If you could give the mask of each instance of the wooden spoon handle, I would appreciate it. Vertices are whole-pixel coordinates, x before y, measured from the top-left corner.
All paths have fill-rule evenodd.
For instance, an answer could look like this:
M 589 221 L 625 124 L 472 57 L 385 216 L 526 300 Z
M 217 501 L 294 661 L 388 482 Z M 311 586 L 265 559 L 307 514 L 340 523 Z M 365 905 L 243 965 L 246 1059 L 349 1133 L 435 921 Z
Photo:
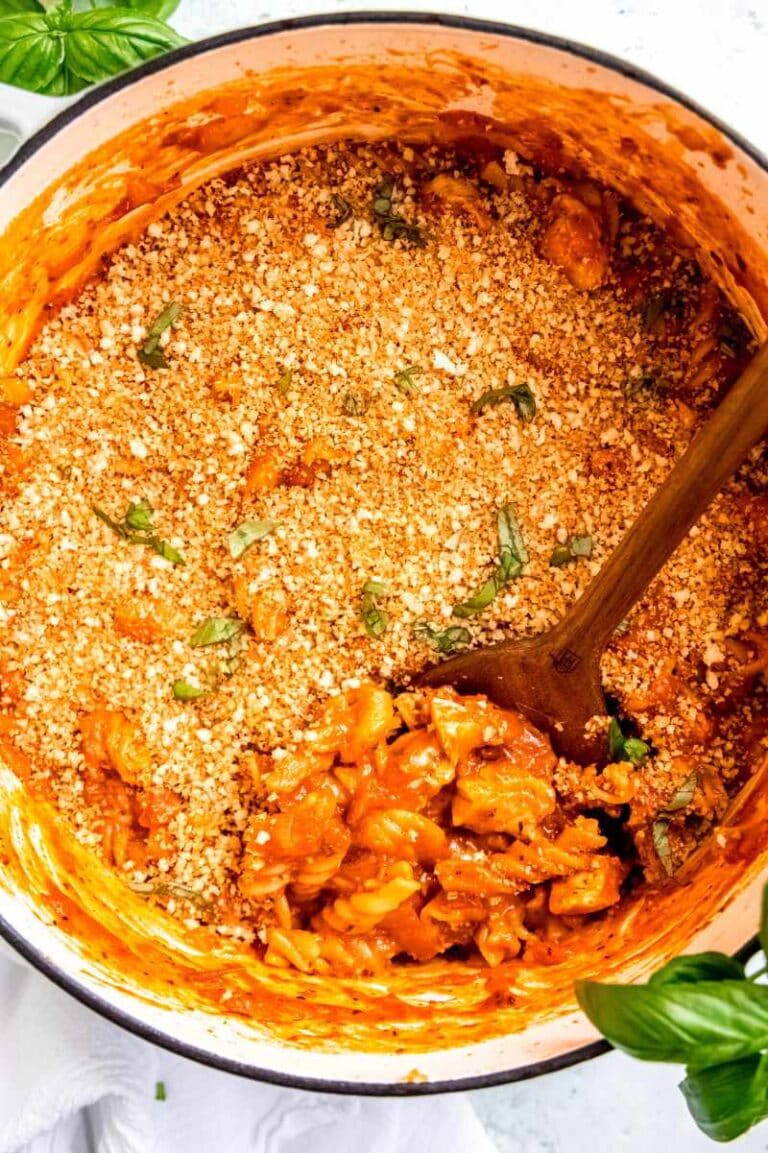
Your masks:
M 710 502 L 768 428 L 768 343 L 762 346 L 698 434 L 601 569 L 598 575 L 561 623 L 553 631 L 553 652 L 568 650 L 582 659 L 599 652 Z

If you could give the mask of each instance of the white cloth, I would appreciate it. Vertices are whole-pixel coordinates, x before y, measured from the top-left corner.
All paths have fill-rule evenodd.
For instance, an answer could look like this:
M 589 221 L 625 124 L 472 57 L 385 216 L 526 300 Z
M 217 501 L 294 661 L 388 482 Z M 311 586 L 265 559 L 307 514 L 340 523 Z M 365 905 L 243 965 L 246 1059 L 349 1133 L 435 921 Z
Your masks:
M 466 1098 L 461 1095 L 414 1100 L 342 1097 L 276 1088 L 212 1070 L 154 1047 L 89 1011 L 5 950 L 0 952 L 0 1153 L 497 1153 Z M 155 1100 L 157 1082 L 163 1082 L 167 1100 Z

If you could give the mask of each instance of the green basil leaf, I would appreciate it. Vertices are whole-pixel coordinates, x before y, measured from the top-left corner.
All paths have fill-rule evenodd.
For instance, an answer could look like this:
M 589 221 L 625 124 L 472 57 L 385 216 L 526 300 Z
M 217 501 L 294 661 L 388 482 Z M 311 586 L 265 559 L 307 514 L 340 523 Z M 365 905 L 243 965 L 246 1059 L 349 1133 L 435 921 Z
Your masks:
M 458 618 L 465 619 L 478 614 L 492 602 L 507 582 L 500 574 L 498 569 L 471 597 L 453 607 L 452 614 Z
M 407 220 L 393 209 L 393 200 L 396 187 L 395 177 L 386 174 L 374 189 L 373 198 L 373 214 L 383 239 L 390 241 L 402 239 L 419 248 L 426 247 L 427 236 L 419 226 Z
M 763 888 L 761 915 L 761 920 L 759 930 L 759 941 L 767 961 L 768 959 L 768 884 Z
M 130 504 L 126 513 L 125 520 L 125 524 L 128 528 L 141 531 L 146 531 L 151 527 L 154 511 L 148 501 L 143 499 L 138 502 Z
M 394 374 L 394 381 L 399 391 L 406 395 L 415 395 L 419 390 L 414 378 L 425 370 L 417 364 L 412 364 Z
M 180 701 L 189 701 L 197 699 L 206 694 L 206 690 L 202 688 L 195 686 L 183 680 L 177 680 L 173 682 L 172 691 L 174 698 Z
M 650 746 L 639 738 L 625 737 L 619 720 L 614 717 L 610 720 L 608 732 L 608 751 L 609 761 L 616 762 L 628 762 L 639 766 L 648 756 L 650 752 Z
M 640 1059 L 687 1064 L 693 1070 L 745 1058 L 768 1046 L 768 988 L 745 981 L 727 979 L 693 983 L 671 983 L 659 986 L 620 986 L 579 980 L 576 986 L 578 1001 L 586 1015 L 613 1045 Z
M 665 806 L 663 811 L 666 814 L 674 813 L 689 806 L 694 796 L 699 784 L 699 779 L 697 771 L 693 771 L 678 789 L 670 800 Z
M 167 20 L 179 6 L 180 0 L 121 0 L 120 7 L 141 12 L 160 20 Z M 90 7 L 94 9 L 113 8 L 112 0 L 90 0 Z
M 485 408 L 497 405 L 507 400 L 511 401 L 520 420 L 524 423 L 529 423 L 534 419 L 537 409 L 536 402 L 533 392 L 527 384 L 508 386 L 486 391 L 471 404 L 470 411 L 475 415 L 481 415 Z
M 705 953 L 686 955 L 674 958 L 649 978 L 648 986 L 659 987 L 664 985 L 705 981 L 730 980 L 745 980 L 744 966 L 737 960 L 719 952 L 710 951 Z
M 155 1100 L 160 1101 L 166 1101 L 167 1098 L 165 1082 L 163 1081 L 157 1081 L 155 1087 Z
M 155 551 L 159 555 L 173 564 L 178 566 L 182 566 L 186 563 L 181 553 L 166 541 L 154 536 L 150 536 L 144 541 L 135 540 L 135 543 L 144 543 Z
M 436 652 L 447 654 L 452 652 L 459 647 L 469 645 L 472 639 L 472 635 L 468 629 L 462 626 L 453 626 L 440 630 L 436 629 L 424 621 L 414 623 L 413 634 L 416 638 L 425 640 Z
M 48 14 L 35 11 L 26 11 L 15 15 L 3 15 L 0 19 L 0 82 L 35 92 L 46 92 L 64 66 L 65 56 L 65 46 L 63 40 L 52 35 Z
M 244 626 L 242 621 L 234 617 L 212 617 L 203 621 L 194 632 L 190 640 L 191 647 L 204 647 L 228 642 L 240 634 Z
M 581 535 L 572 535 L 569 539 L 569 545 L 571 553 L 575 557 L 590 557 L 593 549 L 593 541 L 591 535 L 585 534 Z
M 497 510 L 497 528 L 499 543 L 499 559 L 497 567 L 492 575 L 469 599 L 454 606 L 452 612 L 454 616 L 465 619 L 480 612 L 492 602 L 503 587 L 522 572 L 523 565 L 528 562 L 529 556 L 514 507 L 506 504 Z
M 351 217 L 353 210 L 352 204 L 344 197 L 338 193 L 332 193 L 330 199 L 332 205 L 336 213 L 334 218 L 327 221 L 326 228 L 333 230 L 337 229 Z
M 184 39 L 160 20 L 127 7 L 111 7 L 107 9 L 72 14 L 60 19 L 59 23 L 66 35 L 64 43 L 67 67 L 85 83 L 95 83 L 139 65 L 145 61 L 185 43 Z
M 387 587 L 384 583 L 374 579 L 368 579 L 363 586 L 360 605 L 360 615 L 367 634 L 372 637 L 379 637 L 387 630 L 389 616 L 377 605 L 377 599 L 386 594 Z
M 680 1086 L 691 1114 L 699 1128 L 711 1139 L 722 1142 L 732 1140 L 745 1132 L 754 1125 L 768 1118 L 768 1055 L 754 1055 L 696 1071 L 687 1071 L 687 1076 Z
M 44 6 L 36 0 L 0 0 L 0 18 L 10 15 L 27 12 L 38 13 L 46 12 Z
M 229 535 L 229 549 L 232 559 L 239 559 L 254 543 L 270 534 L 277 527 L 274 521 L 260 521 L 246 520 Z
M 668 875 L 674 875 L 674 863 L 668 834 L 669 828 L 669 820 L 662 818 L 654 821 L 651 830 L 653 846 L 658 858 Z

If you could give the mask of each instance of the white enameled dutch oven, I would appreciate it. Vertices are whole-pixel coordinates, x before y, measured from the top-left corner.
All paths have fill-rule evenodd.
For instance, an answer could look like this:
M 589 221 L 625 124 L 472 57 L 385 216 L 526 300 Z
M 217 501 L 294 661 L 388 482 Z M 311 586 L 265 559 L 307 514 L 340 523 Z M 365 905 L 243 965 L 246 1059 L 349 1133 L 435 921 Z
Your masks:
M 69 297 L 108 253 L 204 180 L 255 157 L 279 154 L 311 142 L 348 137 L 485 142 L 512 147 L 535 163 L 576 165 L 620 191 L 696 252 L 762 340 L 768 323 L 768 161 L 735 134 L 649 75 L 584 47 L 516 28 L 456 17 L 390 13 L 361 13 L 293 20 L 238 31 L 190 45 L 87 93 L 29 139 L 0 174 L 0 375 L 16 366 L 46 307 Z M 584 936 L 577 956 L 553 967 L 522 965 L 503 980 L 467 962 L 413 966 L 390 980 L 311 978 L 268 968 L 223 942 L 219 956 L 158 911 L 154 911 L 69 841 L 43 803 L 28 798 L 13 771 L 0 762 L 0 932 L 28 961 L 88 1006 L 154 1042 L 221 1068 L 283 1084 L 343 1092 L 407 1094 L 470 1088 L 529 1077 L 593 1056 L 604 1047 L 572 999 L 574 976 L 635 979 L 682 949 L 740 949 L 757 921 L 758 895 L 768 862 L 768 773 L 757 772 L 723 823 L 723 833 L 661 894 L 637 897 Z M 0 116 L 13 123 L 14 108 L 2 108 Z

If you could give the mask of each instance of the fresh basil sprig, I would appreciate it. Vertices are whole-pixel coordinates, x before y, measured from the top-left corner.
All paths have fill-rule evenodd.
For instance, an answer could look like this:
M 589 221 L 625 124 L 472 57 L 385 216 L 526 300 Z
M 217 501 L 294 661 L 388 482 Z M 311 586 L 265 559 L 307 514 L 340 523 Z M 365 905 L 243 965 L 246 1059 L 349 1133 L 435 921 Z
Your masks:
M 743 964 L 721 953 L 710 952 L 672 959 L 642 986 L 622 986 L 581 980 L 575 987 L 582 1010 L 612 1044 L 639 1059 L 685 1064 L 687 1076 L 680 1086 L 694 1120 L 703 1132 L 716 1141 L 731 1141 L 768 1116 L 768 986 L 754 982 L 766 970 L 747 976 Z M 768 885 L 764 891 L 759 939 L 764 948 L 768 943 Z
M 186 42 L 160 18 L 169 15 L 177 5 L 169 0 L 128 0 L 119 6 L 105 5 L 95 0 L 89 11 L 64 0 L 48 10 L 34 0 L 0 0 L 0 82 L 47 95 L 60 96 L 73 94 L 93 84 L 125 71 Z

